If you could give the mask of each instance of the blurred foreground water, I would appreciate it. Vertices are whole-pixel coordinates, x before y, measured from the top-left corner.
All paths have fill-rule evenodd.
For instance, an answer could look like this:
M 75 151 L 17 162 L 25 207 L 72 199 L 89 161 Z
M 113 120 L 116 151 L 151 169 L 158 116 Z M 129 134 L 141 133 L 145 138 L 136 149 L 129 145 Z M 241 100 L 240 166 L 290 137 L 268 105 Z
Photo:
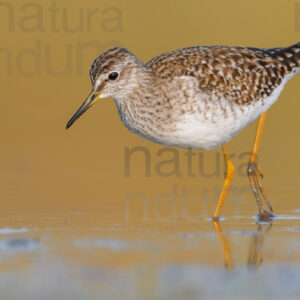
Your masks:
M 8 299 L 177 299 L 299 299 L 300 291 L 300 213 L 294 211 L 285 216 L 279 216 L 271 223 L 259 223 L 253 218 L 242 217 L 233 219 L 225 219 L 218 223 L 214 223 L 207 219 L 191 222 L 179 220 L 170 222 L 146 222 L 132 221 L 116 223 L 103 222 L 95 215 L 73 212 L 66 214 L 51 215 L 41 214 L 1 218 L 0 239 L 0 299 Z

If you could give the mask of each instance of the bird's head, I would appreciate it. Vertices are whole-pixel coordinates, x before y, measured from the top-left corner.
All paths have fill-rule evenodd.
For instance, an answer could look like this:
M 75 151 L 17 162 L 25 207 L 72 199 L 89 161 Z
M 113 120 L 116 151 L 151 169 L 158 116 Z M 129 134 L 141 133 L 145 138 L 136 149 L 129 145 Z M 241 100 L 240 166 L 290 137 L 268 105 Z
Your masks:
M 90 70 L 90 76 L 92 83 L 92 90 L 88 97 L 82 105 L 69 121 L 66 127 L 67 129 L 89 108 L 98 100 L 104 98 L 111 97 L 118 100 L 125 98 L 128 93 L 132 93 L 134 89 L 138 87 L 140 79 L 143 77 L 143 72 L 146 68 L 144 64 L 134 55 L 128 49 L 116 47 L 108 50 L 98 57 L 96 59 L 93 63 Z

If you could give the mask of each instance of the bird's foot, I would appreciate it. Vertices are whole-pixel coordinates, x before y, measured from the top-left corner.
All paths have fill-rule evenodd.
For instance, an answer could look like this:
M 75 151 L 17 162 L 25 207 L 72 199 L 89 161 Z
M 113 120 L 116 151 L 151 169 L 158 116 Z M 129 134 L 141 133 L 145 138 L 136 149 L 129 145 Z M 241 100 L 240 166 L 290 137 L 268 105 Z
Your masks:
M 256 162 L 251 162 L 248 164 L 248 168 L 247 170 L 250 181 L 254 195 L 255 195 L 260 212 L 262 216 L 266 215 L 266 211 L 263 206 L 260 195 L 261 196 L 262 195 L 264 200 L 268 207 L 270 211 L 271 212 L 267 212 L 272 215 L 273 210 L 272 206 L 265 193 L 263 187 L 262 183 L 263 175 L 261 168 L 258 166 Z
M 215 223 L 218 223 L 219 222 L 221 218 L 218 216 L 214 216 L 210 219 Z
M 257 218 L 258 216 L 258 221 L 263 222 L 271 222 L 274 218 L 276 216 L 269 211 L 264 209 L 258 213 Z
M 252 188 L 254 194 L 256 198 L 257 204 L 259 209 L 258 220 L 264 222 L 268 222 L 273 220 L 274 216 L 272 212 L 273 212 L 273 210 L 271 204 L 266 195 L 263 188 L 262 182 L 263 174 L 261 169 L 257 164 L 256 162 L 253 162 L 249 163 L 247 171 L 248 171 L 248 174 Z M 263 198 L 269 209 L 270 210 L 266 210 L 263 205 L 261 198 L 262 194 Z

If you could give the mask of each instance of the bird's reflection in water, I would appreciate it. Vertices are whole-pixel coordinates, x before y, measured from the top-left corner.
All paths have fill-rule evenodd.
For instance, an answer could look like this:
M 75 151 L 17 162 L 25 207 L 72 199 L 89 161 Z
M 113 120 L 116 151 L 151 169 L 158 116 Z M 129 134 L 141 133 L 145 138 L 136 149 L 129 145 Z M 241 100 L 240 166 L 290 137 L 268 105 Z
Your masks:
M 213 221 L 214 226 L 220 240 L 223 247 L 223 250 L 225 262 L 225 268 L 229 270 L 233 270 L 234 268 L 234 263 L 231 254 L 229 243 L 227 238 L 224 234 L 223 232 L 220 224 L 219 221 Z
M 271 230 L 272 226 L 272 222 L 260 224 L 258 224 L 258 227 L 251 240 L 251 241 L 248 259 L 248 267 L 250 268 L 254 268 L 254 269 L 260 266 L 263 261 L 263 245 L 266 232 L 267 233 Z
M 262 264 L 263 260 L 263 246 L 265 235 L 271 230 L 272 226 L 272 222 L 271 221 L 267 223 L 259 223 L 256 231 L 252 234 L 249 250 L 248 261 L 248 265 L 247 263 L 249 269 L 256 269 Z M 230 246 L 227 237 L 223 232 L 219 221 L 212 221 L 223 248 L 224 257 L 225 263 L 225 268 L 230 271 L 235 268 L 234 262 L 232 258 Z

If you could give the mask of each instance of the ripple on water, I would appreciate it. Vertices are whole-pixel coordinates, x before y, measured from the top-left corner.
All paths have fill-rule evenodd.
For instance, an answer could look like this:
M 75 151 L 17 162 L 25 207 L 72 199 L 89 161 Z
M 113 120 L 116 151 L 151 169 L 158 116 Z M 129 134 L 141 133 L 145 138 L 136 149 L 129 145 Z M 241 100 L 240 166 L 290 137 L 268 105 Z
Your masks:
M 12 234 L 23 233 L 28 232 L 28 229 L 26 228 L 18 228 L 20 229 L 14 228 L 0 228 L 0 234 L 7 235 Z

